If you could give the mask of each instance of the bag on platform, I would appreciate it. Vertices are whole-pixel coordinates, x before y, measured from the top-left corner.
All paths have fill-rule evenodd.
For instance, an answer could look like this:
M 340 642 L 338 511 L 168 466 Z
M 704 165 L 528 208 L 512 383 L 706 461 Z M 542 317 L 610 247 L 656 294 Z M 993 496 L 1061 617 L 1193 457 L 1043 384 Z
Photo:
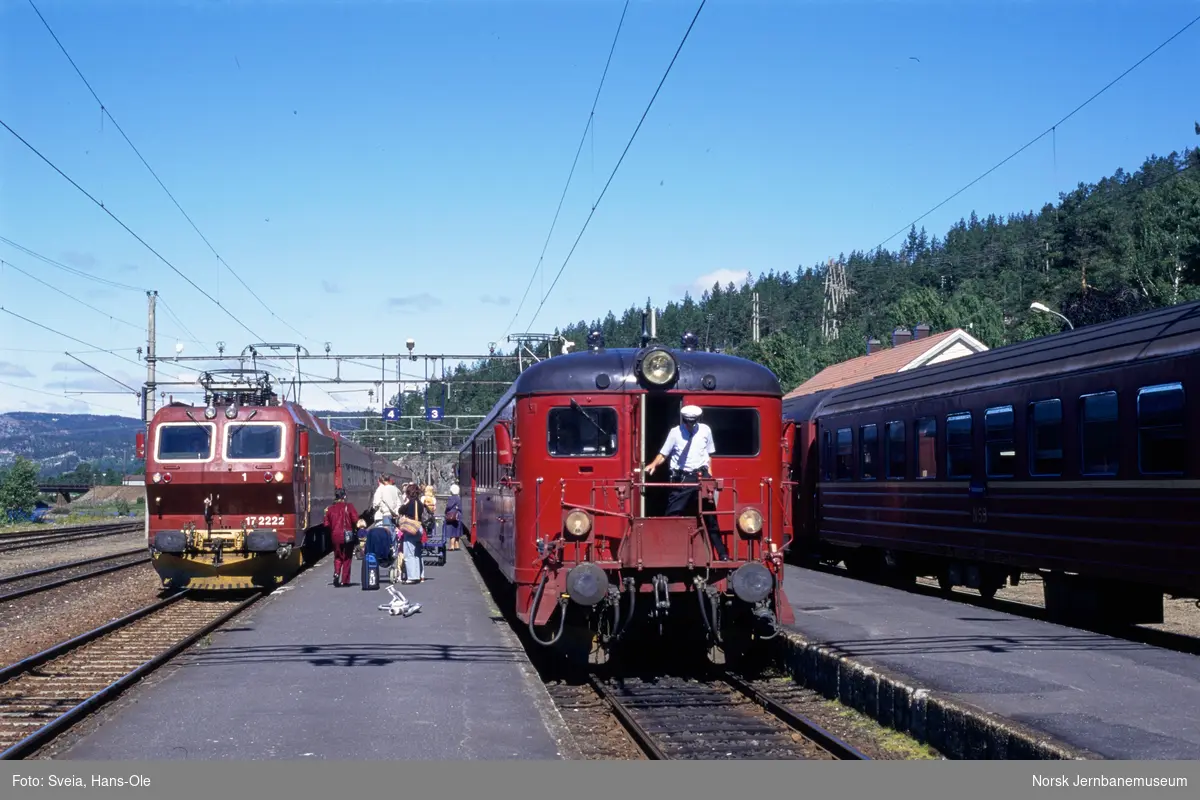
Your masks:
M 412 535 L 416 535 L 421 533 L 423 529 L 421 525 L 417 521 L 405 516 L 401 516 L 397 526 L 403 534 Z
M 454 524 L 459 522 L 459 517 L 460 513 L 458 509 L 450 509 L 445 514 L 445 521 Z
M 379 590 L 379 567 L 374 553 L 367 553 L 363 560 L 361 586 L 362 590 Z

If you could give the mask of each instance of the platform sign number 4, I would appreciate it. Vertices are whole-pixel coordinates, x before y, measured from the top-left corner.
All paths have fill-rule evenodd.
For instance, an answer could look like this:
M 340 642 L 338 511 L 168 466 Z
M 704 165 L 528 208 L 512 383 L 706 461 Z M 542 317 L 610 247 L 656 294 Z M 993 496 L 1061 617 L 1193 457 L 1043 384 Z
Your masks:
M 425 413 L 425 418 L 429 421 L 440 421 L 444 415 L 443 409 L 439 407 L 427 407 Z
M 398 421 L 401 415 L 399 408 L 392 407 L 388 407 L 383 409 L 382 417 L 384 421 Z

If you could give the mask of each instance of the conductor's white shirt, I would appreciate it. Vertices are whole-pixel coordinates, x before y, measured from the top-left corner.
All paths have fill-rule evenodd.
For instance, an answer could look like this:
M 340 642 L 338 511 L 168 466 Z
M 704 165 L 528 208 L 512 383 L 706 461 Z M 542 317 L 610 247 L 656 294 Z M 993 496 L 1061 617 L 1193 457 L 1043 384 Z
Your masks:
M 705 423 L 699 423 L 693 435 L 683 428 L 682 424 L 672 429 L 660 451 L 660 455 L 670 458 L 670 470 L 695 471 L 710 464 L 711 457 L 715 452 L 715 445 L 711 429 Z M 681 465 L 679 460 L 689 440 L 695 438 L 687 452 L 686 462 Z

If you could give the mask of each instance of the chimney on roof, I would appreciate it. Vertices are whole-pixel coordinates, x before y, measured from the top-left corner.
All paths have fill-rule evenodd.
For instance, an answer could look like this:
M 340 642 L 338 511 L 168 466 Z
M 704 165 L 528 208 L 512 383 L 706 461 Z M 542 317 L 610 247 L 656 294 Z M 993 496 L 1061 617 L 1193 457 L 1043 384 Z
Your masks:
M 913 336 L 911 332 L 906 328 L 895 328 L 892 334 L 892 346 L 895 347 L 908 342 L 912 340 Z
M 925 339 L 929 337 L 931 333 L 931 326 L 925 323 L 917 325 L 913 330 L 913 340 L 921 339 Z
M 879 340 L 872 336 L 868 338 L 866 346 L 866 354 L 869 355 L 877 352 L 882 348 L 882 344 Z

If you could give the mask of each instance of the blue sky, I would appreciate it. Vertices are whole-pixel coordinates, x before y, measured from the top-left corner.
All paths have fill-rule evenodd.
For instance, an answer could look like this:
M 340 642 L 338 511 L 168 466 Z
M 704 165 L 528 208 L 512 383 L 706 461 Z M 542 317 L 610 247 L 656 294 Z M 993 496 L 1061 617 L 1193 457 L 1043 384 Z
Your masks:
M 296 342 L 298 328 L 311 351 L 398 352 L 411 336 L 420 352 L 479 353 L 505 333 L 536 265 L 592 102 L 624 0 L 253 0 L 208 3 L 136 0 L 38 0 L 38 6 L 109 110 L 220 255 L 265 302 L 266 309 L 217 260 L 101 112 L 26 0 L 0 0 L 0 118 L 99 200 L 162 255 L 266 342 Z M 858 247 L 868 250 L 1056 121 L 1200 13 L 1200 2 L 741 0 L 710 0 L 585 235 L 537 319 L 531 320 L 696 10 L 693 0 L 634 0 L 630 6 L 595 116 L 543 266 L 512 330 L 544 330 L 651 299 L 660 304 L 739 273 L 795 269 Z M 64 355 L 65 350 L 137 389 L 144 377 L 134 348 L 144 343 L 145 289 L 155 289 L 182 326 L 159 305 L 159 352 L 184 339 L 186 356 L 239 349 L 254 338 L 0 127 L 0 236 L 99 280 L 72 275 L 0 242 L 0 258 L 100 309 L 88 309 L 7 266 L 0 266 L 0 305 L 114 354 L 98 353 L 0 312 L 0 410 L 137 411 L 134 397 L 63 394 L 121 388 Z M 1075 185 L 1198 142 L 1192 128 L 1200 109 L 1187 95 L 1200 69 L 1199 23 L 1048 137 L 921 223 L 938 235 L 961 216 L 1035 209 Z M 344 394 L 342 407 L 364 407 L 363 394 Z M 313 391 L 309 404 L 337 408 L 333 399 Z

